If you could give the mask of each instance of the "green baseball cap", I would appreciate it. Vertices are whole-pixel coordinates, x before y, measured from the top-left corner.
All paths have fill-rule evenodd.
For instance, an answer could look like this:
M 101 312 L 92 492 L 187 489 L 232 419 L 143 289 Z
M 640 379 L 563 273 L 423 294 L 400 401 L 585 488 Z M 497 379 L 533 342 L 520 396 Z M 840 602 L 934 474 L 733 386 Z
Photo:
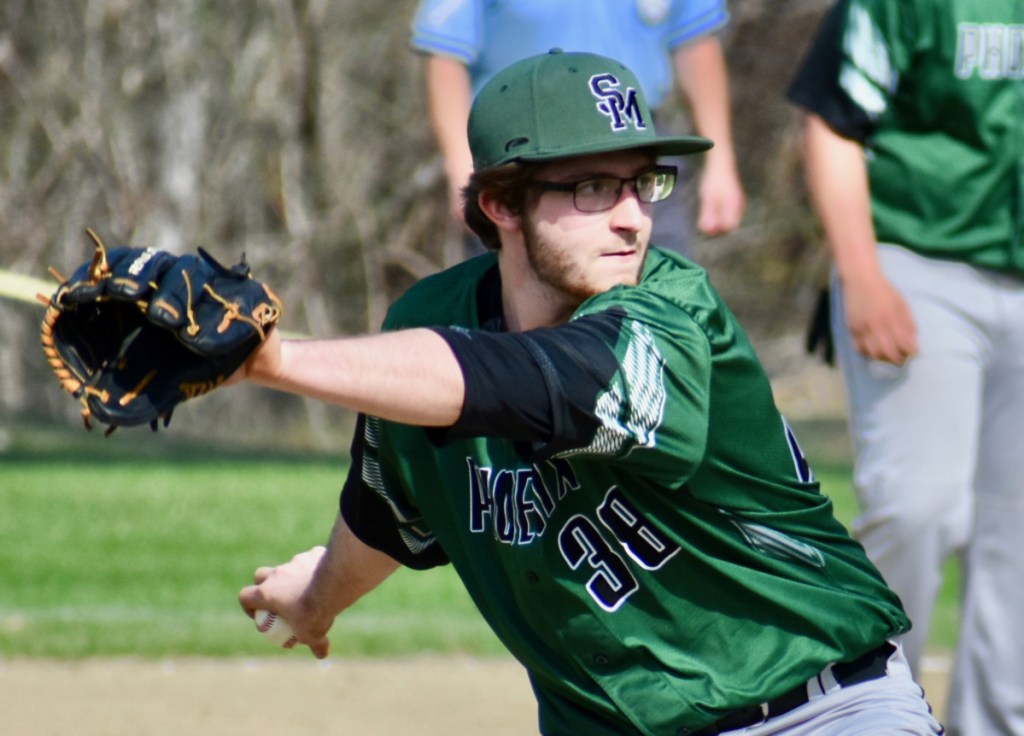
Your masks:
M 515 161 L 544 161 L 589 154 L 650 147 L 658 155 L 680 155 L 705 151 L 713 146 L 712 140 L 696 136 L 659 137 L 655 132 L 652 116 L 635 75 L 620 62 L 599 55 L 555 50 L 528 58 L 515 63 L 496 74 L 478 93 L 471 109 L 467 134 L 476 171 Z

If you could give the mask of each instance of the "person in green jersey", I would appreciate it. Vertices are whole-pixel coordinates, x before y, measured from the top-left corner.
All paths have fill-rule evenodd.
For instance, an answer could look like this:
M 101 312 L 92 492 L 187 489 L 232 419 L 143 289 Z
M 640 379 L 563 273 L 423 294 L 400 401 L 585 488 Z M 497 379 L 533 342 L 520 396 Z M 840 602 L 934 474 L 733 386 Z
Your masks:
M 676 254 L 648 247 L 652 204 L 669 195 L 676 176 L 657 156 L 700 153 L 712 144 L 702 137 L 658 137 L 635 76 L 619 62 L 598 55 L 554 51 L 518 62 L 494 76 L 474 101 L 468 128 L 475 169 L 466 190 L 466 220 L 492 251 L 420 281 L 392 306 L 380 335 L 312 341 L 270 339 L 241 372 L 257 384 L 322 399 L 359 412 L 349 473 L 331 540 L 273 568 L 259 568 L 239 599 L 247 613 L 266 608 L 290 621 L 299 641 L 324 658 L 335 617 L 401 565 L 419 569 L 451 563 L 491 628 L 526 670 L 539 704 L 539 732 L 551 736 L 758 734 L 941 734 L 894 638 L 910 625 L 897 598 L 836 518 L 772 397 L 770 384 L 747 338 L 700 268 Z
M 945 562 L 954 554 L 962 556 L 961 621 L 948 702 L 949 733 L 964 736 L 1024 735 L 1024 557 L 1017 552 L 1024 514 L 1019 435 L 1024 419 L 1024 3 L 1017 0 L 841 0 L 829 15 L 790 89 L 790 98 L 804 109 L 808 187 L 834 257 L 832 331 L 846 384 L 855 452 L 854 480 L 863 511 L 852 527 L 871 558 L 904 603 L 915 628 L 902 640 L 913 671 L 920 669 Z

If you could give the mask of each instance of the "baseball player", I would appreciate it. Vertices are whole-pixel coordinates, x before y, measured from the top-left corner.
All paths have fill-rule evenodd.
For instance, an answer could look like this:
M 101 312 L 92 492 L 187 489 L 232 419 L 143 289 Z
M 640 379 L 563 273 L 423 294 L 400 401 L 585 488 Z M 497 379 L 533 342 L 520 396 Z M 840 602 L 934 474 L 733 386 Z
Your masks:
M 915 626 L 904 641 L 912 668 L 920 667 L 944 560 L 965 549 L 962 619 L 948 708 L 949 732 L 973 736 L 1024 735 L 1024 617 L 1024 558 L 1015 552 L 1024 522 L 1024 487 L 1021 483 L 1019 438 L 1024 405 L 1024 4 L 1016 0 L 843 0 L 832 11 L 790 91 L 791 98 L 806 109 L 807 174 L 812 197 L 834 255 L 833 332 L 846 383 L 856 455 L 855 480 L 863 511 L 854 528 L 870 556 L 902 599 Z
M 723 0 L 453 0 L 421 0 L 412 25 L 412 48 L 425 55 L 426 92 L 433 127 L 450 186 L 450 200 L 456 220 L 462 221 L 462 189 L 473 167 L 466 139 L 466 123 L 472 98 L 496 72 L 521 59 L 555 48 L 598 53 L 622 61 L 638 76 L 661 133 L 680 132 L 668 106 L 677 91 L 686 104 L 696 132 L 715 140 L 715 148 L 707 155 L 700 172 L 698 230 L 712 236 L 736 229 L 746 205 L 733 151 L 730 118 L 728 74 L 719 33 L 729 20 Z M 653 243 L 685 254 L 692 235 L 682 186 L 670 198 L 656 205 Z
M 244 370 L 249 380 L 361 411 L 352 448 L 352 465 L 330 541 L 274 568 L 261 568 L 239 597 L 247 613 L 263 608 L 289 619 L 300 641 L 324 658 L 334 617 L 398 568 L 452 564 L 488 623 L 528 672 L 539 704 L 539 732 L 554 736 L 941 733 L 893 638 L 909 627 L 899 601 L 831 512 L 791 431 L 774 405 L 768 380 L 741 328 L 698 267 L 679 256 L 649 246 L 652 204 L 670 194 L 676 173 L 657 156 L 703 152 L 711 143 L 700 137 L 658 137 L 636 77 L 619 62 L 595 54 L 553 52 L 520 61 L 495 76 L 476 98 L 468 127 L 475 171 L 467 189 L 466 220 L 493 251 L 423 280 L 394 304 L 381 335 L 319 341 L 281 341 L 275 331 Z

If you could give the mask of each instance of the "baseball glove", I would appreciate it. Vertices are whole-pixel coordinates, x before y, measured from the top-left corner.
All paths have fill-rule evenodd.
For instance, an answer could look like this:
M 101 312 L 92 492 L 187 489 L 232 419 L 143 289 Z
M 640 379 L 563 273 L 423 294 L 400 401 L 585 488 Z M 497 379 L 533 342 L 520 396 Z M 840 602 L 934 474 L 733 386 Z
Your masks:
M 160 419 L 166 427 L 177 404 L 211 391 L 232 375 L 262 342 L 279 319 L 282 309 L 280 300 L 267 286 L 251 278 L 246 260 L 228 269 L 200 248 L 197 255 L 178 256 L 159 250 L 124 247 L 108 250 L 93 230 L 86 230 L 95 245 L 95 254 L 66 280 L 54 273 L 62 283 L 49 300 L 40 333 L 45 356 L 64 388 L 81 403 L 86 428 L 91 429 L 90 418 L 109 426 L 107 435 L 119 426 L 149 424 L 155 431 Z

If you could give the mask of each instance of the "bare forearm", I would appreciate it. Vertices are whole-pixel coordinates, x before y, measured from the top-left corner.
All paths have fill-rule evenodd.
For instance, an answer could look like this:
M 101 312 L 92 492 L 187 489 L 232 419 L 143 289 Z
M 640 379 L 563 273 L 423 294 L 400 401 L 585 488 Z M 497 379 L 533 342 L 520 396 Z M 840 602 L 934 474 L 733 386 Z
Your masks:
M 701 174 L 699 191 L 700 203 L 697 220 L 698 230 L 709 235 L 728 233 L 740 225 L 746 206 L 746 198 L 738 172 L 732 139 L 728 77 L 724 54 L 718 37 L 708 36 L 676 50 L 674 57 L 677 78 L 682 93 L 688 103 L 696 131 L 714 141 L 714 146 L 705 155 Z
M 279 353 L 274 344 L 266 345 L 266 359 L 259 357 L 250 363 L 245 376 L 251 381 L 267 387 L 316 399 L 397 422 L 423 426 L 449 426 L 459 418 L 463 404 L 465 387 L 461 369 L 447 343 L 437 333 L 424 329 L 415 329 L 379 335 L 325 340 L 297 340 L 279 341 Z
M 909 307 L 899 290 L 888 280 L 880 265 L 871 213 L 869 186 L 863 151 L 859 144 L 838 136 L 817 116 L 809 116 L 805 131 L 805 155 L 809 188 L 833 254 L 836 270 L 843 287 L 843 300 L 846 324 L 857 350 L 868 358 L 900 365 L 917 352 L 916 325 Z
M 457 60 L 441 56 L 429 56 L 426 61 L 426 95 L 432 126 L 438 146 L 444 160 L 446 173 L 454 186 L 461 187 L 465 184 L 472 169 L 472 161 L 466 134 L 466 129 L 471 103 L 471 88 L 468 70 Z
M 258 568 L 254 574 L 254 584 L 241 588 L 238 601 L 251 618 L 257 610 L 268 610 L 281 616 L 290 623 L 299 641 L 307 645 L 317 658 L 328 656 L 330 644 L 328 634 L 337 615 L 375 588 L 399 566 L 393 559 L 361 542 L 349 529 L 343 518 L 338 516 L 328 547 L 319 546 L 296 555 L 288 562 L 278 566 Z
M 401 565 L 387 555 L 364 544 L 351 530 L 340 514 L 336 522 L 327 548 L 317 567 L 305 596 L 307 608 L 321 612 L 332 619 L 379 585 Z
M 828 127 L 822 119 L 815 115 L 808 115 L 805 122 L 804 140 L 806 175 L 812 201 L 823 227 L 834 258 L 838 275 L 844 281 L 859 278 L 866 273 L 876 273 L 878 269 L 875 235 L 872 221 L 868 180 L 863 148 L 857 142 L 842 138 Z
M 734 166 L 735 158 L 732 139 L 728 74 L 723 50 L 717 37 L 710 36 L 695 41 L 679 49 L 674 55 L 674 63 L 681 92 L 686 101 L 697 133 L 713 140 L 716 145 L 704 156 L 708 165 Z

